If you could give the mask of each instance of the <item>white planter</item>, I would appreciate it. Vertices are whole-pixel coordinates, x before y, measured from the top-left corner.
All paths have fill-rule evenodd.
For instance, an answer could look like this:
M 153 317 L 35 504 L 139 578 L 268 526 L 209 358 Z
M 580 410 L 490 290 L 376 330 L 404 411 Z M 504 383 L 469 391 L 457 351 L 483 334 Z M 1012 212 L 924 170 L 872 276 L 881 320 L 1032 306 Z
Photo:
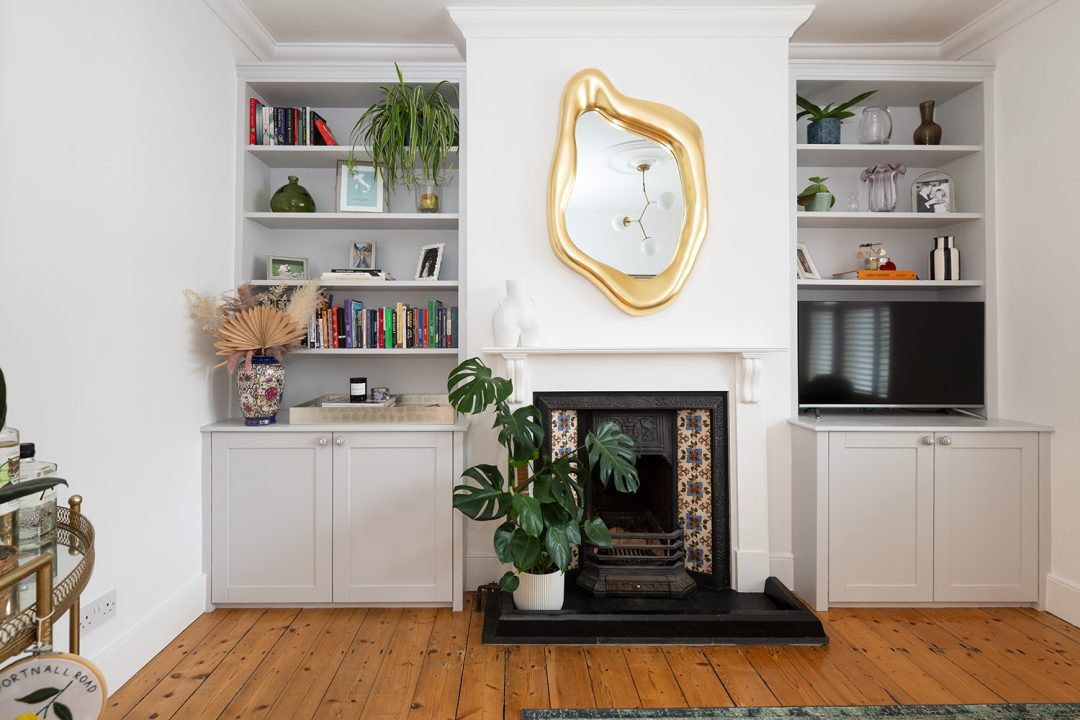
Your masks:
M 519 573 L 519 588 L 513 592 L 514 604 L 519 610 L 536 611 L 556 611 L 562 609 L 564 598 L 565 577 L 561 571 L 557 570 L 550 573 L 542 574 Z

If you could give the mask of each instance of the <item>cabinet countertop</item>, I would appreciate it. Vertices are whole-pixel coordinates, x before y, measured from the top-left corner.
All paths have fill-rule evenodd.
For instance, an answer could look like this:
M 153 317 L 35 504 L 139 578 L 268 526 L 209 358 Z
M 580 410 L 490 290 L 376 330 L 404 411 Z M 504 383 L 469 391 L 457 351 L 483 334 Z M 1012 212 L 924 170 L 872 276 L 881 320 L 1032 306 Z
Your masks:
M 810 414 L 801 414 L 788 420 L 792 425 L 818 432 L 903 431 L 961 431 L 1004 432 L 1050 432 L 1054 430 L 1050 426 L 1001 418 L 982 419 L 960 415 L 947 415 L 915 412 L 897 413 L 848 413 L 824 414 L 817 420 Z
M 288 412 L 283 410 L 278 415 L 278 422 L 272 425 L 260 426 L 245 426 L 243 418 L 229 418 L 203 426 L 199 430 L 204 433 L 223 432 L 402 432 L 465 432 L 469 426 L 468 419 L 459 417 L 454 424 L 373 423 L 289 424 L 288 419 Z

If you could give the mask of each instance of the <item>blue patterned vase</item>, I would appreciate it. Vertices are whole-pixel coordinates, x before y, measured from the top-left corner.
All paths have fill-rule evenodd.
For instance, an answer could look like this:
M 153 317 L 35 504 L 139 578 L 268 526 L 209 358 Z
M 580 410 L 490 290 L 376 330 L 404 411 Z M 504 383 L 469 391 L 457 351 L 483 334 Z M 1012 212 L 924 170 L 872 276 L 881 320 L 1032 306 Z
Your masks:
M 285 375 L 284 366 L 272 356 L 253 356 L 250 367 L 244 359 L 237 365 L 236 378 L 239 403 L 247 426 L 260 426 L 276 423 L 276 415 L 280 408 L 285 385 Z
M 839 144 L 841 135 L 841 120 L 837 118 L 827 118 L 815 122 L 811 122 L 807 127 L 807 142 L 810 144 Z

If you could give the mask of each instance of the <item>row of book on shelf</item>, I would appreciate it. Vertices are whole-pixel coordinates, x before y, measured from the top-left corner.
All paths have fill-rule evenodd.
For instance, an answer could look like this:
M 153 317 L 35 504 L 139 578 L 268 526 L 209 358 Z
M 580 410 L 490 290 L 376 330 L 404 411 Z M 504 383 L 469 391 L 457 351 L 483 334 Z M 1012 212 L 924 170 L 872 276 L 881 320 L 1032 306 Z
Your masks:
M 393 306 L 365 307 L 363 302 L 349 299 L 339 306 L 334 306 L 331 295 L 326 306 L 316 310 L 309 323 L 306 347 L 313 349 L 366 349 L 456 348 L 459 334 L 458 306 L 448 307 L 438 300 L 429 300 L 425 306 L 410 306 L 400 302 Z
M 338 144 L 325 119 L 310 107 L 277 107 L 265 105 L 252 97 L 249 101 L 249 145 L 283 145 L 287 146 L 302 145 L 334 145 Z

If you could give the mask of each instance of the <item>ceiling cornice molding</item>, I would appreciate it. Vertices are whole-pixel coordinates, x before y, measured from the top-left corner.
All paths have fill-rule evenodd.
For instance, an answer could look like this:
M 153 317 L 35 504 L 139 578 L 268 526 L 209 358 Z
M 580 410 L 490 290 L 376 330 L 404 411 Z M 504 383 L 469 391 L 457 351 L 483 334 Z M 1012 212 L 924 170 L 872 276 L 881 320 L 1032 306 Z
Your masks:
M 943 60 L 962 60 L 974 51 L 1058 1 L 1054 0 L 1004 0 L 941 42 L 876 44 L 838 43 L 791 43 L 789 53 L 791 59 L 808 59 Z
M 466 40 L 482 38 L 542 38 L 677 37 L 789 37 L 813 12 L 812 4 L 769 7 L 691 7 L 669 6 L 635 7 L 504 7 L 451 6 L 446 9 Z
M 273 58 L 277 43 L 267 30 L 244 3 L 240 0 L 203 0 L 211 10 L 236 37 L 260 60 L 269 60 Z
M 1053 4 L 1058 0 L 1006 0 L 994 7 L 946 39 L 941 44 L 941 58 L 954 60 L 962 59 L 974 51 Z
M 816 79 L 833 78 L 871 81 L 887 79 L 917 79 L 951 81 L 985 81 L 993 76 L 994 64 L 990 62 L 972 61 L 953 61 L 910 59 L 865 59 L 855 60 L 839 58 L 823 59 L 792 59 L 789 64 L 789 72 L 793 79 L 812 78 Z
M 389 83 L 395 80 L 394 62 L 384 60 L 350 62 L 329 60 L 325 61 L 262 61 L 237 63 L 237 73 L 239 78 L 246 81 L 302 81 L 317 77 L 320 82 L 343 81 Z M 399 62 L 402 72 L 412 81 L 421 83 L 445 81 L 459 82 L 464 79 L 465 71 L 464 63 L 460 59 L 453 62 Z

